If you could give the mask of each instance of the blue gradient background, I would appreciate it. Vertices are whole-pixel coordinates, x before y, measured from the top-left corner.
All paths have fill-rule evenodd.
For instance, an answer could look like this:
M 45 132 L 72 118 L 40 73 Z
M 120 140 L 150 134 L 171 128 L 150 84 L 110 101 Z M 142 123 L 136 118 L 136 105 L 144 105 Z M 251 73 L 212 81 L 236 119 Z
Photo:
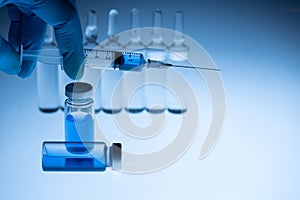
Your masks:
M 191 0 L 183 1 L 133 1 L 78 1 L 83 28 L 85 24 L 87 9 L 94 9 L 98 12 L 100 41 L 105 38 L 107 27 L 107 14 L 110 8 L 117 8 L 120 13 L 120 31 L 129 29 L 129 12 L 134 6 L 141 9 L 141 26 L 151 26 L 152 12 L 156 7 L 164 11 L 164 27 L 173 28 L 173 14 L 178 8 L 185 12 L 185 33 L 200 43 L 212 57 L 218 67 L 222 69 L 222 76 L 226 90 L 227 104 L 227 113 L 222 137 L 213 152 L 204 160 L 196 160 L 204 137 L 199 135 L 184 156 L 173 165 L 155 173 L 140 175 L 122 174 L 109 170 L 105 173 L 43 173 L 41 169 L 41 143 L 46 140 L 63 140 L 63 116 L 61 112 L 49 115 L 42 114 L 37 109 L 36 86 L 36 77 L 35 73 L 29 78 L 23 80 L 15 76 L 10 76 L 0 72 L 0 153 L 1 157 L 0 172 L 0 187 L 1 199 L 150 199 L 273 199 L 300 199 L 300 122 L 300 1 L 294 1 L 195 1 Z M 4 37 L 7 33 L 8 21 L 6 9 L 0 8 L 0 32 Z

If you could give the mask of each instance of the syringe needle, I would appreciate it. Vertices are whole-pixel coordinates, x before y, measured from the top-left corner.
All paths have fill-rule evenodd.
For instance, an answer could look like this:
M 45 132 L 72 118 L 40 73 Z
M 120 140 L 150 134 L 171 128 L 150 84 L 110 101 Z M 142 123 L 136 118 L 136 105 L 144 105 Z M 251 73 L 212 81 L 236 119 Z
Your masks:
M 148 59 L 148 63 L 147 61 L 148 67 L 152 68 L 150 67 L 157 68 L 163 68 L 163 66 L 168 67 L 180 68 L 189 69 L 194 69 L 205 70 L 216 71 L 220 71 L 220 69 L 218 68 L 199 67 L 197 66 L 179 65 L 172 64 L 170 63 L 166 63 L 161 61 L 157 61 Z
M 220 71 L 220 69 L 218 68 L 209 68 L 205 67 L 191 66 L 179 65 L 169 64 L 169 66 L 177 68 L 193 69 L 205 70 L 216 71 Z

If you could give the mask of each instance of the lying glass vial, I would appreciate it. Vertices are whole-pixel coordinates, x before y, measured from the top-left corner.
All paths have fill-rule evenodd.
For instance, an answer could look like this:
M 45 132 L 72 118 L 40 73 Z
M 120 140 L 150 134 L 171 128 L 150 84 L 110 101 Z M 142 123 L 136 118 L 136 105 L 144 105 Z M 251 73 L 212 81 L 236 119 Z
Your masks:
M 121 170 L 122 166 L 122 147 L 121 143 L 114 143 L 110 146 L 108 146 L 103 142 L 44 142 L 42 149 L 42 169 L 45 171 L 73 171 L 98 172 L 105 171 L 107 167 L 111 167 L 114 170 Z M 72 148 L 72 151 L 68 150 Z

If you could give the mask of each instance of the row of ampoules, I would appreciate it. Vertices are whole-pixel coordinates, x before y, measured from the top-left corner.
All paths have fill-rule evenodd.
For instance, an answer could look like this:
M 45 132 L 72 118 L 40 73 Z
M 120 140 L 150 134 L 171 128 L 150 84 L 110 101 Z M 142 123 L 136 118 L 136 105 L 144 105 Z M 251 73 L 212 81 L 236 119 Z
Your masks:
M 119 51 L 138 51 L 146 48 L 150 50 L 155 50 L 159 51 L 154 54 L 149 53 L 147 56 L 157 60 L 164 61 L 168 58 L 168 51 L 180 53 L 180 57 L 172 56 L 176 54 L 171 55 L 170 59 L 176 61 L 186 59 L 188 54 L 189 48 L 184 42 L 183 27 L 183 12 L 180 10 L 176 11 L 175 15 L 174 24 L 174 31 L 172 43 L 168 45 L 166 44 L 162 28 L 163 14 L 160 9 L 156 9 L 153 13 L 153 20 L 151 36 L 150 40 L 142 41 L 142 37 L 140 33 L 140 11 L 134 7 L 131 11 L 131 25 L 129 33 L 129 40 L 124 43 L 118 40 L 121 39 L 117 36 L 119 28 L 118 24 L 118 20 L 119 12 L 115 9 L 110 10 L 108 20 L 107 40 L 99 44 L 97 41 L 98 36 L 97 17 L 96 13 L 93 9 L 89 11 L 87 17 L 87 23 L 84 34 L 86 41 L 84 45 L 85 48 L 90 49 L 96 48 Z
M 172 113 L 183 113 L 187 110 L 188 98 L 179 84 L 177 92 L 168 90 L 168 83 L 171 82 L 176 85 L 173 75 L 166 70 L 156 69 L 147 69 L 140 73 L 109 70 L 103 72 L 95 71 L 85 68 L 85 74 L 102 73 L 100 80 L 95 84 L 93 84 L 95 91 L 94 102 L 95 100 L 95 112 L 101 111 L 112 114 L 118 113 L 123 109 L 131 113 L 137 113 L 146 110 L 152 113 L 161 113 L 168 109 Z M 131 14 L 131 26 L 129 42 L 125 45 L 121 44 L 117 36 L 118 18 L 118 11 L 114 9 L 109 11 L 108 25 L 108 38 L 101 46 L 96 42 L 97 38 L 97 17 L 95 11 L 89 11 L 87 25 L 84 33 L 86 40 L 83 48 L 92 49 L 96 47 L 107 50 L 120 51 L 124 50 L 137 51 L 142 51 L 145 57 L 154 60 L 164 61 L 169 60 L 178 62 L 186 60 L 189 48 L 184 43 L 184 37 L 181 33 L 183 28 L 183 15 L 181 11 L 176 12 L 175 17 L 175 31 L 173 37 L 173 43 L 167 47 L 164 42 L 163 34 L 160 28 L 162 23 L 162 12 L 156 9 L 153 14 L 153 30 L 151 33 L 151 41 L 148 45 L 144 45 L 141 41 L 141 36 L 137 28 L 139 28 L 139 9 L 132 9 Z M 47 64 L 39 62 L 37 64 L 37 81 L 39 109 L 43 112 L 47 113 L 56 111 L 64 108 L 65 95 L 63 87 L 72 81 L 64 73 L 60 71 L 60 66 Z M 44 43 L 44 48 L 57 48 L 53 31 L 53 28 L 49 26 Z M 172 55 L 170 51 L 177 53 Z

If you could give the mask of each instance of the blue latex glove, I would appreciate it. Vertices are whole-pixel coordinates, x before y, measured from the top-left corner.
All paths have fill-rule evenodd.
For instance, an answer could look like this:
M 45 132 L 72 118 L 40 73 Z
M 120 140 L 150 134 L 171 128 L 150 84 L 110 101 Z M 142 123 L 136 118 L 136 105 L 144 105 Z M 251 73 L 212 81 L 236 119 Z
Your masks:
M 1 70 L 9 74 L 17 74 L 21 77 L 26 77 L 30 75 L 34 69 L 35 63 L 28 61 L 23 61 L 21 67 L 18 51 L 21 45 L 23 45 L 23 49 L 40 49 L 43 43 L 44 37 L 46 30 L 46 24 L 53 25 L 57 42 L 64 59 L 63 64 L 66 74 L 73 79 L 78 79 L 82 77 L 83 73 L 83 68 L 82 64 L 84 58 L 82 42 L 82 31 L 75 1 L 61 0 L 15 0 L 7 1 L 0 0 L 0 6 L 7 5 L 8 12 L 11 22 L 9 33 L 9 42 L 5 41 L 0 35 L 0 70 Z

